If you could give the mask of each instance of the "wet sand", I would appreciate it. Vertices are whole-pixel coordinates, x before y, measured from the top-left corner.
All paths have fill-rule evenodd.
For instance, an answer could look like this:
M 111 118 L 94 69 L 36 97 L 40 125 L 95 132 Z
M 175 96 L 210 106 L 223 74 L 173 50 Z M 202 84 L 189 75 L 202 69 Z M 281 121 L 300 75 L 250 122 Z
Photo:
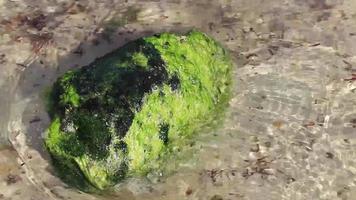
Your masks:
M 3 113 L 0 117 L 1 141 L 5 143 L 10 140 L 12 144 L 0 150 L 0 199 L 160 199 L 164 200 L 183 199 L 252 199 L 300 200 L 309 199 L 352 199 L 356 194 L 356 156 L 354 152 L 356 141 L 356 66 L 356 26 L 354 22 L 356 15 L 356 0 L 327 0 L 277 0 L 273 1 L 253 0 L 222 0 L 210 1 L 206 0 L 126 1 L 52 1 L 0 1 L 1 24 L 0 35 L 0 109 Z M 193 146 L 186 149 L 183 153 L 191 157 L 176 167 L 175 173 L 160 177 L 153 173 L 147 178 L 127 180 L 116 187 L 113 196 L 101 196 L 83 193 L 67 186 L 56 177 L 42 142 L 49 120 L 44 108 L 43 93 L 54 80 L 68 69 L 80 67 L 136 38 L 164 31 L 183 32 L 191 28 L 196 28 L 208 33 L 229 49 L 235 62 L 233 95 L 223 124 L 216 131 L 199 134 Z M 19 17 L 19 12 L 31 18 Z

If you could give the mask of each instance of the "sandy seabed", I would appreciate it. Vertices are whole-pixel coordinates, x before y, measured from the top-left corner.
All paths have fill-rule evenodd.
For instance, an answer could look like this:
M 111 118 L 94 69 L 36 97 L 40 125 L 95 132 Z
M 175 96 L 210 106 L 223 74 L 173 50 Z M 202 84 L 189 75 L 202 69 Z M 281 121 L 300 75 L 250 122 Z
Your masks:
M 0 139 L 3 144 L 0 153 L 0 199 L 12 200 L 73 199 L 126 199 L 179 200 L 183 199 L 210 200 L 256 200 L 355 199 L 356 193 L 356 90 L 356 0 L 193 0 L 111 1 L 33 0 L 0 0 Z M 45 130 L 49 123 L 42 99 L 44 91 L 60 75 L 69 69 L 80 67 L 134 39 L 164 31 L 183 32 L 192 28 L 202 30 L 223 44 L 230 52 L 235 61 L 234 74 L 234 90 L 224 122 L 216 131 L 199 134 L 194 145 L 186 150 L 187 154 L 194 152 L 192 157 L 180 165 L 175 173 L 162 177 L 152 174 L 146 179 L 130 179 L 118 185 L 113 194 L 101 196 L 83 193 L 67 186 L 55 176 L 42 142 Z

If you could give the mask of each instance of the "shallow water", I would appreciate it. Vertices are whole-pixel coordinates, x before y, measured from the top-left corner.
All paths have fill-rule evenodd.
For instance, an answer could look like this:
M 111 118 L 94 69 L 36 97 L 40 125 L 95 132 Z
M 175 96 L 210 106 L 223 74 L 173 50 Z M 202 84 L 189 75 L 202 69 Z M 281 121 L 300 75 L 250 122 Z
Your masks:
M 212 1 L 180 1 L 169 0 L 120 3 L 83 1 L 83 5 L 96 9 L 72 15 L 65 14 L 57 16 L 53 20 L 64 20 L 53 32 L 56 45 L 37 58 L 31 66 L 14 74 L 8 73 L 0 84 L 0 107 L 4 114 L 0 116 L 0 125 L 4 142 L 10 137 L 13 147 L 0 150 L 0 198 L 10 199 L 49 199 L 106 199 L 277 199 L 352 199 L 356 194 L 355 160 L 356 130 L 356 83 L 351 78 L 356 71 L 355 40 L 349 35 L 355 31 L 354 21 L 356 2 L 351 0 L 329 2 L 320 0 L 306 1 L 279 0 L 270 2 L 260 0 Z M 170 174 L 153 173 L 147 178 L 129 179 L 115 187 L 115 191 L 102 195 L 85 194 L 66 186 L 56 177 L 50 164 L 48 154 L 43 147 L 43 134 L 49 122 L 42 99 L 43 93 L 54 80 L 68 69 L 82 66 L 124 44 L 129 40 L 163 31 L 184 31 L 193 27 L 205 31 L 229 49 L 235 61 L 233 94 L 224 121 L 217 130 L 199 134 L 194 145 L 183 152 L 188 158 L 178 166 L 172 163 L 176 170 Z M 136 19 L 112 34 L 111 42 L 93 33 L 97 25 L 92 21 L 99 21 L 107 17 L 114 18 L 125 12 L 133 4 L 140 9 Z M 19 1 L 23 4 L 39 5 L 44 9 L 51 4 L 45 1 L 33 1 L 29 3 Z M 12 45 L 13 52 L 26 47 Z M 83 53 L 78 55 L 78 44 Z

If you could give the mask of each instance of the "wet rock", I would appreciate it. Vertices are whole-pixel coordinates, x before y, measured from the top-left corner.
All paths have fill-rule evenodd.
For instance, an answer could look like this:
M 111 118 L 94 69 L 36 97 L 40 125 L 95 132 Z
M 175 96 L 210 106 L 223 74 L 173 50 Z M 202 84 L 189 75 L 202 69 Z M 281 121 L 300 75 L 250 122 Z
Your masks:
M 198 124 L 204 125 L 214 116 L 222 111 L 217 105 L 226 105 L 230 83 L 230 71 L 232 64 L 226 51 L 216 42 L 201 32 L 192 31 L 185 35 L 179 35 L 164 33 L 134 41 L 89 65 L 75 71 L 69 71 L 56 81 L 49 95 L 49 113 L 52 120 L 45 143 L 57 163 L 57 168 L 68 178 L 76 176 L 100 189 L 108 187 L 122 180 L 127 174 L 134 175 L 146 174 L 154 169 L 158 170 L 163 162 L 161 158 L 165 152 L 180 152 L 185 139 L 190 137 L 197 130 Z

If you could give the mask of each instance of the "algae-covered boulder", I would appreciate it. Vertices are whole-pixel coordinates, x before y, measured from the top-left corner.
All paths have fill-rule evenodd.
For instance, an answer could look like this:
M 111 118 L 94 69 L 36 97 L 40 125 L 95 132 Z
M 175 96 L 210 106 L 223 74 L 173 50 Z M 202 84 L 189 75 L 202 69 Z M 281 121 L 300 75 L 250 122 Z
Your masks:
M 45 143 L 62 177 L 72 182 L 78 179 L 82 179 L 99 189 L 103 189 L 116 183 L 126 176 L 144 175 L 152 170 L 162 167 L 166 155 L 179 153 L 190 137 L 213 119 L 227 100 L 230 80 L 231 62 L 227 52 L 211 38 L 201 32 L 193 31 L 185 35 L 180 35 L 165 33 L 136 40 L 80 69 L 67 72 L 55 82 L 49 97 L 49 113 L 52 120 Z

